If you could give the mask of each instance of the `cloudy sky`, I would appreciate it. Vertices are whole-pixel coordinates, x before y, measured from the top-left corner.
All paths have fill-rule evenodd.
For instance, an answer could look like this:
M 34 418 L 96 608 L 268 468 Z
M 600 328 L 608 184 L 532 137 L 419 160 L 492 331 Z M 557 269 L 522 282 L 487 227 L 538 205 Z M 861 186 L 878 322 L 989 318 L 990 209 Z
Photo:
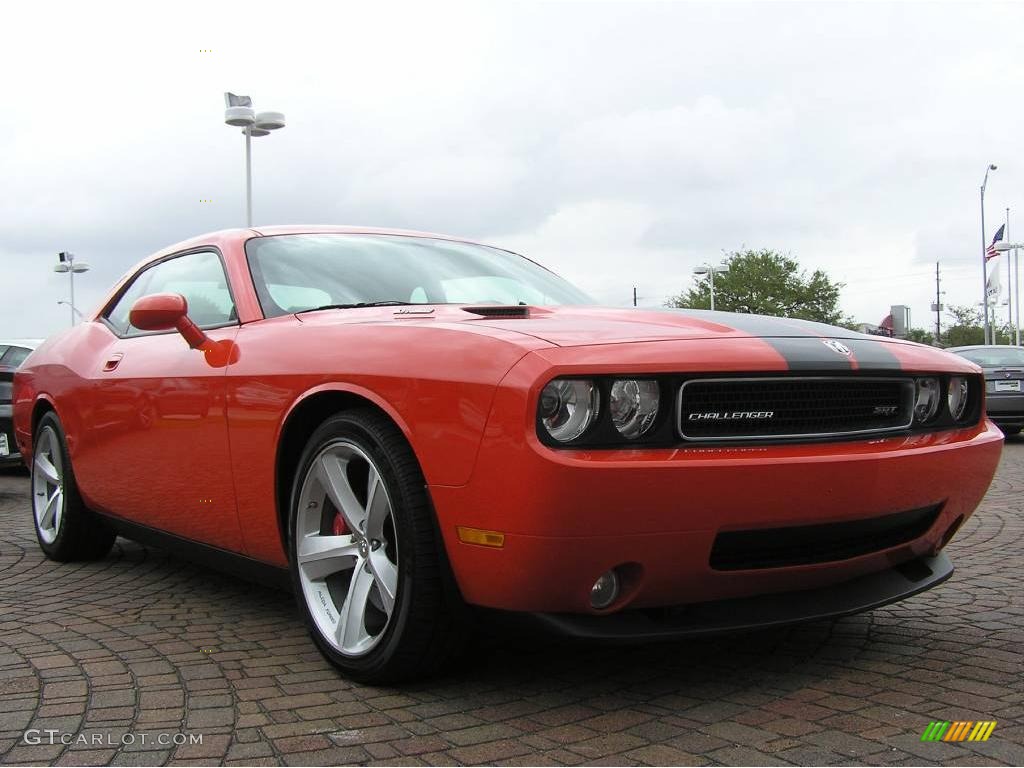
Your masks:
M 693 266 L 742 247 L 777 248 L 845 283 L 843 309 L 860 321 L 878 322 L 893 304 L 910 304 L 915 325 L 933 328 L 934 262 L 941 261 L 946 304 L 973 304 L 981 299 L 979 188 L 987 163 L 997 163 L 986 193 L 989 236 L 1011 207 L 1011 228 L 1024 235 L 1024 97 L 1020 41 L 1024 4 L 518 2 L 418 3 L 107 3 L 5 3 L 0 125 L 0 336 L 44 336 L 67 325 L 67 277 L 52 272 L 56 251 L 69 249 L 93 268 L 75 281 L 79 307 L 94 307 L 119 275 L 154 250 L 202 232 L 244 224 L 244 143 L 239 131 L 223 125 L 223 91 L 251 94 L 256 108 L 285 111 L 288 128 L 254 142 L 254 219 L 260 223 L 335 223 L 392 226 L 464 235 L 521 251 L 553 268 L 606 304 L 628 304 L 635 283 L 643 304 L 656 305 L 691 284 Z

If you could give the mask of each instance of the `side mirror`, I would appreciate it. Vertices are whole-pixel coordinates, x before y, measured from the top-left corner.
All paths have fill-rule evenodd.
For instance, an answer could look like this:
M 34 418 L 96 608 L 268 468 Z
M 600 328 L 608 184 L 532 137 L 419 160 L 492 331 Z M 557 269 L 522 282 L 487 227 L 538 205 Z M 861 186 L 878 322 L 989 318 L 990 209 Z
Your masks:
M 183 337 L 192 349 L 196 349 L 210 343 L 209 337 L 187 316 L 188 304 L 184 296 L 173 293 L 161 293 L 142 297 L 135 302 L 130 311 L 129 318 L 131 325 L 141 330 L 156 331 L 176 329 Z

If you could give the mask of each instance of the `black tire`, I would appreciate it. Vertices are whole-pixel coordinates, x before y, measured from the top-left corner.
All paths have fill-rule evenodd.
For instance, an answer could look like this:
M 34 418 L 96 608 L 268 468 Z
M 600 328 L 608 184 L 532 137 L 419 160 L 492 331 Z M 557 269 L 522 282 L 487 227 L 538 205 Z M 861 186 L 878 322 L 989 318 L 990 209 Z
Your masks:
M 116 537 L 115 533 L 85 505 L 78 490 L 63 428 L 55 413 L 49 412 L 41 418 L 34 435 L 31 477 L 34 528 L 40 548 L 49 559 L 61 562 L 101 559 L 108 554 Z M 47 494 L 51 488 L 61 490 L 62 506 L 58 521 L 55 516 L 52 536 L 41 528 L 40 513 L 41 494 Z M 59 466 L 60 484 L 51 485 L 41 470 L 40 458 L 51 462 L 51 466 Z
M 1018 435 L 1022 432 L 1022 427 L 1014 426 L 1016 427 L 1000 427 L 1005 436 L 1013 436 Z
M 460 648 L 464 639 L 461 598 L 455 590 L 419 464 L 402 433 L 387 417 L 370 407 L 340 413 L 326 420 L 311 436 L 302 454 L 292 487 L 288 529 L 290 570 L 300 611 L 318 648 L 347 678 L 366 683 L 392 683 L 435 675 Z M 328 637 L 317 622 L 327 622 L 336 610 L 339 628 L 350 596 L 356 591 L 352 584 L 360 570 L 370 573 L 370 560 L 356 560 L 355 568 L 325 577 L 323 583 L 301 577 L 298 553 L 300 501 L 308 481 L 307 496 L 303 507 L 316 509 L 317 504 L 308 500 L 317 494 L 314 465 L 332 450 L 349 450 L 353 447 L 370 459 L 383 484 L 390 510 L 388 531 L 394 539 L 396 586 L 392 610 L 383 629 L 372 635 L 373 646 L 363 653 L 343 653 L 339 642 Z M 325 521 L 330 517 L 343 518 L 326 496 L 321 511 L 306 512 L 302 519 L 303 535 L 329 535 Z M 378 580 L 365 598 L 368 606 L 376 588 L 377 604 L 385 611 Z M 348 573 L 348 586 L 327 589 L 328 580 L 343 577 Z M 390 547 L 384 535 L 376 544 L 382 551 Z M 361 460 L 353 457 L 345 465 L 344 473 L 354 472 L 348 466 Z M 318 533 L 309 534 L 310 524 L 323 526 Z M 364 544 L 371 543 L 368 530 L 363 538 Z M 367 526 L 371 517 L 365 498 Z M 319 599 L 306 595 L 307 587 Z M 311 612 L 310 600 L 318 613 Z

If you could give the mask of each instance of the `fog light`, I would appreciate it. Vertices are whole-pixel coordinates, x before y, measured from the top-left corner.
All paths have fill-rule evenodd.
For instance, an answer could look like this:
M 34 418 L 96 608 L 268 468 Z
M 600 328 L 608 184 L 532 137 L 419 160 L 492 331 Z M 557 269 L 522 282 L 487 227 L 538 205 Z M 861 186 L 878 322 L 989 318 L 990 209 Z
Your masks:
M 597 579 L 591 589 L 591 604 L 593 608 L 601 610 L 608 607 L 616 600 L 619 594 L 619 580 L 614 570 L 610 570 Z

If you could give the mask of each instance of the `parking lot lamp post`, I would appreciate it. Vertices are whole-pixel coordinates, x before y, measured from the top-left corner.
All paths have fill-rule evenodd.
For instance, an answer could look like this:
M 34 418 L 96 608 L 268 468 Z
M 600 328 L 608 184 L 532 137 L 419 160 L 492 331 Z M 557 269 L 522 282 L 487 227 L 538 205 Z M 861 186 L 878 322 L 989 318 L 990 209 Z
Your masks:
M 255 113 L 252 107 L 252 99 L 248 96 L 240 96 L 226 91 L 225 96 L 226 107 L 225 114 L 225 124 L 240 127 L 245 136 L 246 158 L 246 220 L 248 228 L 252 226 L 252 184 L 251 161 L 251 138 L 265 136 L 272 131 L 285 127 L 285 118 L 283 113 L 270 111 Z
M 89 270 L 89 265 L 84 262 L 76 262 L 74 255 L 70 252 L 60 252 L 58 255 L 59 261 L 54 267 L 54 271 L 60 273 L 68 273 L 70 286 L 70 317 L 72 327 L 75 323 L 77 311 L 74 302 L 74 282 L 73 278 L 75 273 L 83 273 Z
M 715 301 L 714 278 L 716 272 L 724 272 L 729 270 L 729 263 L 723 262 L 717 265 L 709 264 L 703 264 L 693 269 L 693 274 L 698 276 L 707 274 L 709 278 L 710 302 L 710 310 L 715 311 Z

